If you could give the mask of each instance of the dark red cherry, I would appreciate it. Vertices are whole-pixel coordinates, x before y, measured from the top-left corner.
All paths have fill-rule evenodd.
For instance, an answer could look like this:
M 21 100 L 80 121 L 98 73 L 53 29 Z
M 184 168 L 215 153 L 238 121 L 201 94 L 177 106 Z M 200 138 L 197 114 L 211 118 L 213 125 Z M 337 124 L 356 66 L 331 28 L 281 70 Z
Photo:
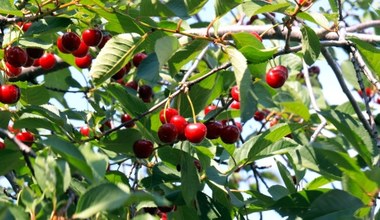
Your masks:
M 207 128 L 207 133 L 206 137 L 209 139 L 215 139 L 219 138 L 222 130 L 224 126 L 221 122 L 217 121 L 210 121 L 206 123 L 205 124 Z
M 41 57 L 44 53 L 44 49 L 35 47 L 28 47 L 30 48 L 26 48 L 26 52 L 30 58 L 35 59 L 37 59 Z
M 128 82 L 124 85 L 127 87 L 133 89 L 137 91 L 138 89 L 138 83 L 135 81 L 131 81 L 129 82 Z
M 102 49 L 104 46 L 112 37 L 111 35 L 107 34 L 108 35 L 103 35 L 102 39 L 98 46 L 99 49 Z
M 154 148 L 153 149 L 153 144 L 151 141 L 147 140 L 140 139 L 140 140 L 135 141 L 135 143 L 133 145 L 133 151 L 136 157 L 139 158 L 149 158 L 153 152 Z
M 172 143 L 177 139 L 178 133 L 176 126 L 170 123 L 166 123 L 166 124 L 161 125 L 158 130 L 158 136 L 160 140 L 164 143 Z
M 265 116 L 266 116 L 265 112 L 261 111 L 256 111 L 254 115 L 254 119 L 257 121 L 261 121 L 264 120 Z
M 135 67 L 138 67 L 140 64 L 147 56 L 145 53 L 140 53 L 136 54 L 133 58 L 133 63 Z
M 80 45 L 81 41 L 80 37 L 76 33 L 72 32 L 67 32 L 62 35 L 62 44 L 63 48 L 67 51 L 72 52 L 78 49 Z
M 98 29 L 88 29 L 82 32 L 82 39 L 84 43 L 88 46 L 98 46 L 99 44 L 102 40 L 103 36 L 102 32 Z
M 7 48 L 5 52 L 5 60 L 10 64 L 15 67 L 20 67 L 24 65 L 27 62 L 28 56 L 25 50 L 17 46 L 14 46 Z
M 71 52 L 67 50 L 63 47 L 62 40 L 62 36 L 60 36 L 57 38 L 57 42 L 56 42 L 58 50 L 63 53 L 67 54 L 71 53 Z
M 144 102 L 150 102 L 150 100 L 153 96 L 153 92 L 152 87 L 151 87 L 148 85 L 144 85 L 140 86 L 138 90 L 139 96 Z
M 6 65 L 6 69 L 5 74 L 6 72 L 7 76 L 11 77 L 15 77 L 19 75 L 20 75 L 21 71 L 22 73 L 22 68 L 20 67 L 15 67 L 10 64 L 7 62 L 4 64 Z
M 221 131 L 220 137 L 223 142 L 228 144 L 232 144 L 238 141 L 238 140 L 240 136 L 240 131 L 238 127 L 234 125 L 226 125 Z
M 126 123 L 126 122 L 130 121 L 129 123 L 125 125 L 125 127 L 130 128 L 135 126 L 135 122 L 130 120 L 132 120 L 132 117 L 128 114 L 123 114 L 121 117 L 121 121 L 122 123 Z

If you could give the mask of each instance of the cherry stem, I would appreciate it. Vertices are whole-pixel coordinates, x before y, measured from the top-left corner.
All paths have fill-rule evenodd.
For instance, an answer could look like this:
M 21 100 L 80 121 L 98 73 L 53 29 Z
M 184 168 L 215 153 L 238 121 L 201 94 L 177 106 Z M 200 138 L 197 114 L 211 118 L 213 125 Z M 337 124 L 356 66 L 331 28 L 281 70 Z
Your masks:
M 190 97 L 188 93 L 188 88 L 186 92 L 185 91 L 186 95 L 186 96 L 190 105 L 192 112 L 193 119 L 193 123 L 196 123 L 196 116 L 193 104 Z

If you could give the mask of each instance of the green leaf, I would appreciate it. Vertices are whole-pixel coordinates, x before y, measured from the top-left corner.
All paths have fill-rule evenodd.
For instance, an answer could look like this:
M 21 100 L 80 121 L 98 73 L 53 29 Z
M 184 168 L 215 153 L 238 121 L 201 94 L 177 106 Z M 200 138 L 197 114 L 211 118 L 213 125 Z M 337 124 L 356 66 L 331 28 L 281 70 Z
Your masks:
M 291 193 L 295 193 L 297 191 L 294 183 L 292 179 L 292 177 L 290 173 L 287 169 L 281 162 L 277 161 L 276 162 L 277 166 L 279 170 L 281 176 L 286 186 L 287 190 Z
M 0 111 L 0 116 L 1 114 L 0 121 L 0 128 L 4 128 L 4 129 L 8 127 L 9 122 L 11 118 L 11 113 L 8 111 Z
M 24 37 L 28 37 L 32 35 L 39 34 L 47 35 L 48 34 L 57 34 L 55 33 L 66 29 L 70 24 L 71 26 L 72 22 L 70 18 L 61 17 L 53 16 L 49 17 L 49 16 L 44 17 L 44 18 L 34 22 L 33 23 L 32 25 L 25 34 Z
M 177 38 L 172 36 L 167 36 L 157 40 L 155 44 L 155 51 L 156 53 L 161 67 L 170 59 L 175 51 L 177 51 L 180 46 Z
M 310 182 L 309 182 L 305 188 L 308 190 L 311 190 L 320 188 L 320 187 L 330 183 L 334 181 L 334 180 L 324 176 L 320 176 L 314 179 Z
M 48 90 L 42 85 L 34 85 L 20 84 L 21 83 L 18 84 L 21 90 L 21 102 L 25 105 L 29 104 L 32 105 L 39 105 L 46 104 L 49 100 L 50 98 Z
M 356 76 L 356 72 L 354 66 L 351 61 L 347 60 L 346 60 L 342 62 L 341 65 L 342 72 L 345 79 L 346 80 L 354 87 L 357 91 L 361 89 L 360 88 L 357 77 Z
M 209 0 L 185 0 L 185 4 L 186 4 L 188 10 L 188 14 L 191 15 L 193 15 L 200 11 L 203 7 L 208 1 Z
M 379 75 L 380 77 L 380 61 L 379 63 L 380 55 L 380 49 L 377 48 L 371 44 L 360 40 L 355 38 L 350 38 L 351 41 L 356 44 L 356 46 L 363 58 L 363 59 L 370 69 L 376 73 L 378 77 Z
M 35 160 L 34 168 L 35 172 L 35 176 L 38 184 L 43 191 L 44 194 L 49 198 L 54 198 L 56 195 L 57 176 L 56 173 L 57 165 L 53 157 L 52 156 L 38 155 L 36 159 Z
M 330 26 L 329 22 L 325 16 L 321 13 L 311 12 L 304 11 L 299 13 L 296 15 L 303 19 L 307 20 L 321 26 L 323 28 L 327 30 L 329 30 L 331 25 Z
M 111 150 L 118 153 L 125 153 L 125 154 L 130 156 L 134 156 L 133 149 L 133 145 L 135 141 L 141 139 L 141 135 L 139 131 L 135 129 L 131 128 L 128 129 L 118 130 L 106 136 L 102 142 L 106 148 L 106 149 Z
M 305 121 L 308 121 L 310 119 L 310 115 L 308 107 L 306 106 L 301 102 L 283 102 L 279 104 L 282 106 L 283 106 L 285 111 L 290 112 L 297 115 L 301 116 Z
M 45 50 L 49 49 L 53 44 L 51 43 L 49 43 L 37 38 L 27 37 L 29 38 L 22 38 L 19 40 L 19 44 L 25 47 L 32 47 L 41 48 Z
M 358 152 L 359 154 L 370 167 L 376 164 L 379 159 L 379 152 L 377 147 L 374 141 L 368 132 L 360 122 L 349 115 L 338 111 L 329 110 L 331 111 L 322 111 L 321 114 L 339 130 Z
M 92 171 L 90 167 L 87 165 L 85 157 L 83 155 L 75 145 L 70 142 L 63 139 L 57 136 L 48 136 L 46 139 L 41 141 L 44 144 L 52 148 L 52 150 L 61 156 L 71 165 L 77 169 L 82 172 L 83 175 L 90 179 L 94 178 L 93 177 Z
M 0 219 L 13 220 L 24 220 L 29 219 L 29 217 L 28 215 L 22 207 L 13 204 L 7 203 L 0 201 Z
M 214 6 L 215 10 L 215 12 L 216 16 L 220 17 L 237 6 L 243 2 L 242 0 L 215 0 Z
M 16 128 L 30 128 L 28 129 L 35 128 L 42 128 L 53 131 L 59 131 L 59 128 L 51 121 L 45 117 L 37 115 L 26 113 L 19 118 L 19 119 L 15 121 L 14 126 Z
M 187 153 L 183 152 L 182 151 L 181 160 L 181 189 L 183 197 L 186 202 L 186 204 L 190 206 L 192 204 L 196 197 L 197 192 L 201 189 L 201 185 L 199 177 L 198 172 L 194 164 L 194 158 L 190 157 Z
M 264 62 L 270 60 L 277 51 L 277 48 L 263 49 L 259 49 L 253 46 L 247 45 L 249 46 L 245 46 L 238 50 L 246 57 L 246 58 L 249 62 L 254 63 L 259 63 Z
M 309 27 L 305 25 L 301 27 L 302 39 L 302 52 L 304 56 L 303 57 L 305 61 L 308 65 L 312 65 L 317 59 L 320 53 L 320 44 L 319 39 L 315 32 Z
M 105 183 L 98 185 L 89 189 L 79 198 L 75 214 L 74 213 L 73 218 L 89 218 L 97 213 L 102 211 L 113 210 L 122 206 L 123 206 L 129 197 L 129 194 L 124 191 L 125 190 L 120 189 L 117 185 L 109 183 Z
M 99 53 L 97 57 L 93 63 L 89 74 L 91 75 L 96 86 L 99 86 L 116 73 L 124 66 L 129 62 L 132 56 L 134 51 L 144 40 L 144 38 L 141 38 L 138 34 L 132 33 L 123 33 L 115 36 L 109 40 Z
M 154 85 L 160 79 L 159 74 L 161 67 L 160 68 L 159 58 L 157 54 L 155 53 L 150 53 L 140 64 L 138 69 L 137 67 L 137 76 L 135 76 L 139 79 L 142 79 Z
M 93 148 L 92 148 L 91 144 L 88 143 L 81 146 L 80 150 L 83 155 L 86 159 L 87 163 L 91 169 L 92 170 L 93 178 L 95 182 L 99 182 L 103 180 L 107 169 L 108 163 L 108 157 L 104 154 L 100 152 L 94 152 Z
M 168 17 L 176 15 L 170 10 L 164 4 L 159 1 L 151 0 L 142 0 L 140 4 L 140 15 L 145 16 L 155 16 Z
M 0 175 L 4 175 L 8 173 L 9 171 L 18 169 L 18 168 L 23 166 L 24 164 L 23 160 L 21 160 L 22 156 L 20 152 L 16 149 L 16 146 L 12 146 L 15 148 L 13 149 L 12 149 L 10 140 L 5 142 L 6 148 L 1 150 L 0 159 Z
M 242 4 L 243 10 L 246 15 L 250 17 L 254 15 L 270 12 L 285 12 L 285 11 L 291 4 L 287 2 L 285 3 L 277 3 L 273 4 L 263 1 L 247 1 Z

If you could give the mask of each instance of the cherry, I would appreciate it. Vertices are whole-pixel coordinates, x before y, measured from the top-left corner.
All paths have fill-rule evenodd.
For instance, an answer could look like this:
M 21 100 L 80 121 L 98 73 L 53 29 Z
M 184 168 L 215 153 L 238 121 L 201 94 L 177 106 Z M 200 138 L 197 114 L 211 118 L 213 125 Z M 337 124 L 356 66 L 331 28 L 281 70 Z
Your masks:
M 35 59 L 33 63 L 34 68 L 35 67 L 39 67 L 40 65 L 39 59 Z
M 267 84 L 273 88 L 278 88 L 282 87 L 286 80 L 288 76 L 288 73 L 287 68 L 285 72 L 282 67 L 283 66 L 279 67 L 278 66 L 268 70 L 268 71 L 266 74 L 266 80 Z
M 252 35 L 260 41 L 262 42 L 262 37 L 256 32 L 251 32 L 251 36 Z
M 171 107 L 164 109 L 163 109 L 160 111 L 159 116 L 161 123 L 164 124 L 168 122 L 170 122 L 171 118 L 176 115 L 179 115 L 178 111 L 174 108 L 169 108 Z
M 89 68 L 92 62 L 92 56 L 88 53 L 86 56 L 82 57 L 75 57 L 75 63 L 77 66 L 78 67 L 82 69 Z
M 28 56 L 34 59 L 37 59 L 41 57 L 44 53 L 44 49 L 35 47 L 28 47 L 30 48 L 26 48 L 26 52 Z
M 84 43 L 88 46 L 98 46 L 102 40 L 103 36 L 102 32 L 98 29 L 88 29 L 82 32 L 82 39 Z
M 17 102 L 20 98 L 20 88 L 16 85 L 10 84 L 6 84 L 8 85 L 1 85 L 0 88 L 0 102 L 4 103 L 5 104 L 13 104 Z
M 147 140 L 140 139 L 140 140 L 135 141 L 135 143 L 133 145 L 133 151 L 136 157 L 139 158 L 146 158 L 150 157 L 154 149 L 153 147 L 153 143 L 151 141 Z
M 176 126 L 170 123 L 166 123 L 166 124 L 161 125 L 158 130 L 158 136 L 161 141 L 165 143 L 172 143 L 177 139 L 178 133 Z
M 27 62 L 22 66 L 25 67 L 31 67 L 34 63 L 34 59 L 29 56 L 28 55 L 28 59 Z
M 239 122 L 235 122 L 235 127 L 236 125 L 241 133 L 243 129 L 242 127 L 242 124 Z
M 5 63 L 6 67 L 6 71 L 5 71 L 8 76 L 11 77 L 15 77 L 19 75 L 22 71 L 22 68 L 20 67 L 15 67 L 10 64 L 7 62 Z
M 73 55 L 76 57 L 82 57 L 86 56 L 89 50 L 89 48 L 82 40 L 78 49 L 72 52 L 72 56 Z
M 23 31 L 24 32 L 25 32 L 29 29 L 32 24 L 32 22 L 17 22 L 17 24 Z
M 207 133 L 207 127 L 202 123 L 189 123 L 186 127 L 184 132 L 186 139 L 192 143 L 198 143 L 200 142 L 206 137 Z
M 239 139 L 240 135 L 240 131 L 238 127 L 234 125 L 226 125 L 221 131 L 220 137 L 223 142 L 228 144 L 232 144 L 236 142 Z
M 111 120 L 106 120 L 101 126 L 100 128 L 99 128 L 101 132 L 103 132 L 107 130 L 112 129 L 113 127 Z
M 16 134 L 16 138 L 20 141 L 27 145 L 27 146 L 31 146 L 34 142 L 35 139 L 33 133 L 32 133 L 28 131 L 22 131 L 24 132 L 20 132 Z
M 186 140 L 186 138 L 184 134 L 185 129 L 188 124 L 188 123 L 184 117 L 180 115 L 175 115 L 171 117 L 169 123 L 174 125 L 177 129 L 178 135 L 178 139 L 181 140 Z
M 159 206 L 157 207 L 160 212 L 165 213 L 170 212 L 174 210 L 175 206 Z
M 156 215 L 158 211 L 157 207 L 144 207 L 143 209 L 145 213 L 148 213 L 152 215 Z
M 121 122 L 124 123 L 130 121 L 129 123 L 125 125 L 125 127 L 130 128 L 135 126 L 135 122 L 130 120 L 132 120 L 132 117 L 128 114 L 123 114 L 121 117 Z
M 286 77 L 287 80 L 288 76 L 288 70 L 285 66 L 281 65 L 280 65 L 273 67 L 272 70 L 278 70 L 284 72 L 284 73 Z
M 10 123 L 8 126 L 8 130 L 12 133 L 17 133 L 21 131 L 19 129 L 15 129 L 13 126 L 13 123 Z
M 141 86 L 140 86 L 138 90 L 139 96 L 144 102 L 150 102 L 151 99 L 153 95 L 153 91 L 151 87 L 148 85 L 143 85 Z
M 199 172 L 203 171 L 202 170 L 202 167 L 200 161 L 198 160 L 194 160 L 194 164 L 198 171 Z
M 317 66 L 312 66 L 308 68 L 308 72 L 311 74 L 316 74 L 317 76 L 320 72 L 320 68 Z
M 91 130 L 89 126 L 90 125 L 85 124 L 87 125 L 83 125 L 80 129 L 80 133 L 84 136 L 85 136 L 89 137 L 90 135 L 90 130 Z
M 379 97 L 376 99 L 376 103 L 379 104 L 380 104 L 380 97 Z
M 217 106 L 215 105 L 211 105 L 207 106 L 204 110 L 204 114 L 206 115 L 210 112 L 217 109 Z
M 5 149 L 5 145 L 3 141 L 0 141 L 0 150 L 1 150 Z
M 230 91 L 230 94 L 231 96 L 234 100 L 239 102 L 240 100 L 240 98 L 239 89 L 237 85 L 236 85 L 232 87 Z
M 63 48 L 67 51 L 72 52 L 78 49 L 80 45 L 81 41 L 80 37 L 74 32 L 67 32 L 62 35 L 62 44 Z
M 62 36 L 60 36 L 57 38 L 57 42 L 56 42 L 58 50 L 63 53 L 67 54 L 71 53 L 71 52 L 67 50 L 63 47 L 62 40 Z
M 55 54 L 50 53 L 46 53 L 40 58 L 39 59 L 39 63 L 42 69 L 47 70 L 52 69 L 56 64 L 56 59 L 54 55 Z
M 27 62 L 28 56 L 25 50 L 17 46 L 14 46 L 7 48 L 5 52 L 5 60 L 10 64 L 15 67 L 20 67 L 24 65 Z
M 111 35 L 103 35 L 102 39 L 98 46 L 99 49 L 102 49 L 104 46 L 112 37 Z
M 128 82 L 124 85 L 127 87 L 133 89 L 137 91 L 138 87 L 138 83 L 135 81 L 131 81 L 129 82 Z
M 114 80 L 118 80 L 123 78 L 126 72 L 126 67 L 122 67 L 117 73 L 112 76 L 112 77 Z
M 125 66 L 126 71 L 125 74 L 128 74 L 130 72 L 132 65 L 131 61 L 130 63 L 129 61 Z
M 234 100 L 231 104 L 230 107 L 230 108 L 235 109 L 240 109 L 240 102 Z
M 220 137 L 221 131 L 222 130 L 224 126 L 221 122 L 217 121 L 210 121 L 206 123 L 205 124 L 207 128 L 207 133 L 206 137 L 209 139 L 218 139 L 216 138 Z
M 137 67 L 141 64 L 140 63 L 148 56 L 144 53 L 137 53 L 133 58 L 133 64 L 136 68 Z
M 257 121 L 262 121 L 265 117 L 266 116 L 265 112 L 261 111 L 256 111 L 254 114 L 254 119 Z

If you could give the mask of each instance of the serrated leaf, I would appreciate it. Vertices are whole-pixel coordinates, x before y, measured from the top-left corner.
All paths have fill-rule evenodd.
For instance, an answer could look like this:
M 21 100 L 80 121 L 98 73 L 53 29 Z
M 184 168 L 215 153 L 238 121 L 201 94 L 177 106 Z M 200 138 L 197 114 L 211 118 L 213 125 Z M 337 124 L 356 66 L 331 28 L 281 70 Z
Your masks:
M 253 46 L 248 45 L 239 49 L 240 52 L 244 55 L 248 62 L 253 63 L 261 63 L 270 60 L 277 51 L 278 48 L 274 47 L 275 48 L 263 49 L 259 49 Z
M 216 16 L 220 16 L 219 17 L 223 15 L 237 6 L 243 2 L 242 0 L 227 0 L 229 1 L 223 0 L 215 0 L 214 4 L 215 12 Z
M 201 185 L 199 177 L 198 172 L 194 164 L 194 159 L 184 152 L 182 152 L 181 159 L 181 189 L 183 197 L 186 202 L 186 204 L 191 205 L 196 198 L 196 195 L 199 190 L 201 190 Z
M 308 65 L 312 65 L 317 59 L 319 57 L 320 51 L 320 44 L 319 39 L 315 32 L 309 27 L 305 25 L 301 27 L 302 39 L 302 52 L 304 56 L 303 57 L 305 61 Z
M 24 37 L 28 37 L 35 34 L 52 34 L 63 30 L 67 28 L 72 22 L 70 18 L 60 17 L 54 16 L 48 17 L 50 16 L 47 16 L 35 22 L 31 25 L 27 32 L 26 31 Z
M 347 80 L 356 90 L 360 90 L 360 88 L 357 77 L 356 76 L 356 72 L 354 66 L 351 61 L 347 60 L 345 60 L 341 63 L 341 67 L 343 75 L 346 81 Z
M 131 128 L 127 129 L 119 130 L 108 135 L 102 141 L 106 148 L 107 149 L 111 150 L 118 153 L 124 153 L 127 155 L 132 156 L 134 155 L 133 150 L 133 145 L 135 141 L 141 139 L 141 135 L 139 131 L 135 129 Z M 128 137 L 127 139 L 125 138 Z
M 155 51 L 157 55 L 160 65 L 160 67 L 164 65 L 170 58 L 173 54 L 180 46 L 177 38 L 172 36 L 167 36 L 157 40 L 155 44 Z
M 39 105 L 46 104 L 49 100 L 50 98 L 48 90 L 42 85 L 34 85 L 18 84 L 20 85 L 21 93 L 21 97 L 20 99 L 23 104 L 28 105 L 28 104 L 33 105 Z
M 328 20 L 327 19 L 322 13 L 310 12 L 305 11 L 300 13 L 299 13 L 296 15 L 303 19 L 307 20 L 319 25 L 325 29 L 328 30 L 330 29 L 330 25 Z
M 161 66 L 160 67 L 159 59 L 158 55 L 155 53 L 151 53 L 141 62 L 138 69 L 137 70 L 137 76 L 135 76 L 139 79 L 142 79 L 150 83 L 155 84 L 160 78 L 159 74 Z
M 116 73 L 124 66 L 129 62 L 132 56 L 135 49 L 143 42 L 144 38 L 141 38 L 140 35 L 133 33 L 123 33 L 115 36 L 109 40 L 99 53 L 97 57 L 93 63 L 89 73 L 93 79 L 95 85 L 99 86 Z
M 356 44 L 356 46 L 362 56 L 364 61 L 365 61 L 369 68 L 377 74 L 377 76 L 380 76 L 380 61 L 379 63 L 380 57 L 380 49 L 379 49 L 375 47 L 371 44 L 355 38 L 350 38 L 351 41 Z
M 54 44 L 50 43 L 49 43 L 37 38 L 33 38 L 29 37 L 31 38 L 22 38 L 19 40 L 19 44 L 25 47 L 30 47 L 41 48 L 45 50 L 49 49 Z
M 301 102 L 283 102 L 279 104 L 285 108 L 285 111 L 287 111 L 300 116 L 306 121 L 307 121 L 310 119 L 310 115 L 308 107 L 307 107 Z
M 292 177 L 290 173 L 287 169 L 281 162 L 277 161 L 276 162 L 277 166 L 280 174 L 286 186 L 287 190 L 291 193 L 295 193 L 297 191 L 294 183 L 292 179 Z
M 291 4 L 287 2 L 285 3 L 280 3 L 272 4 L 268 2 L 262 1 L 247 1 L 242 4 L 243 10 L 246 15 L 250 17 L 254 15 L 270 12 L 284 12 Z

